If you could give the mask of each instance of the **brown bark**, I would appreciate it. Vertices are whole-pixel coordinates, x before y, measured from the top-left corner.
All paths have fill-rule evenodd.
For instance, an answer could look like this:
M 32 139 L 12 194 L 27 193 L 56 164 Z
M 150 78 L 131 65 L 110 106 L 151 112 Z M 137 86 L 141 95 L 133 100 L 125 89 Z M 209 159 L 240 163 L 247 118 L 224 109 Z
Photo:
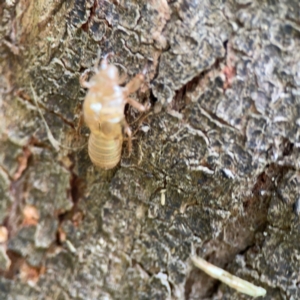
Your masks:
M 199 1 L 185 0 L 117 1 L 8 0 L 0 5 L 0 186 L 1 210 L 0 299 L 16 299 L 22 295 L 27 299 L 245 299 L 249 298 L 210 278 L 192 264 L 190 257 L 193 247 L 198 255 L 240 277 L 265 288 L 267 292 L 265 299 L 299 299 L 300 203 L 299 181 L 300 56 L 300 5 L 298 0 L 280 1 Z M 146 83 L 135 96 L 142 103 L 151 102 L 150 114 L 144 117 L 129 107 L 125 116 L 136 132 L 133 142 L 133 152 L 129 158 L 125 146 L 119 167 L 108 171 L 98 170 L 90 162 L 86 147 L 88 129 L 80 124 L 80 112 L 86 92 L 79 84 L 80 74 L 93 66 L 99 52 L 101 56 L 114 52 L 111 60 L 128 80 L 146 68 Z M 61 145 L 59 152 L 53 148 L 42 119 L 34 102 L 30 84 L 38 96 L 39 106 L 54 137 Z

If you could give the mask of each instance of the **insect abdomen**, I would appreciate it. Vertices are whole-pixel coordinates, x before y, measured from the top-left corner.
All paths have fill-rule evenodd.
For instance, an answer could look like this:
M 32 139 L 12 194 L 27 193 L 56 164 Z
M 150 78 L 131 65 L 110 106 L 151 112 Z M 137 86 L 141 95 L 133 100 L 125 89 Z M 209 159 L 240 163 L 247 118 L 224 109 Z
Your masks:
M 106 169 L 110 169 L 116 166 L 120 160 L 122 147 L 123 137 L 119 136 L 118 138 L 112 139 L 107 139 L 101 132 L 97 133 L 91 132 L 88 143 L 88 151 L 91 161 L 98 167 Z

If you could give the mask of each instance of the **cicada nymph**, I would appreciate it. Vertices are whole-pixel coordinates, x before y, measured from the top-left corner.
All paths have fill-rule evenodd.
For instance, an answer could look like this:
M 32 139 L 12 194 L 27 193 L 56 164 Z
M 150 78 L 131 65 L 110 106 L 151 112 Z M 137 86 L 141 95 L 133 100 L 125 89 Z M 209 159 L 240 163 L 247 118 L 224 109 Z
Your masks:
M 146 107 L 128 96 L 137 91 L 141 85 L 144 79 L 144 74 L 137 74 L 124 88 L 120 86 L 121 80 L 117 68 L 112 64 L 108 64 L 106 57 L 101 63 L 100 68 L 95 70 L 95 73 L 89 82 L 85 81 L 84 76 L 80 79 L 82 86 L 89 89 L 83 105 L 83 114 L 85 122 L 91 131 L 88 143 L 88 151 L 91 161 L 97 166 L 104 169 L 110 169 L 116 166 L 120 162 L 123 140 L 123 130 L 131 139 L 131 131 L 125 119 L 124 110 L 126 102 L 143 113 L 146 109 Z

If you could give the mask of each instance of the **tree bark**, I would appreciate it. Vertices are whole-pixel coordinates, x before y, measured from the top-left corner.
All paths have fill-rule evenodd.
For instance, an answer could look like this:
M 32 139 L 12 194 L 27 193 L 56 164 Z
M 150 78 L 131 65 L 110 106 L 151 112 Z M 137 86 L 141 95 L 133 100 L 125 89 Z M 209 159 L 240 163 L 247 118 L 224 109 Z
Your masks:
M 262 299 L 300 299 L 300 220 L 299 130 L 300 122 L 300 5 L 298 0 L 274 1 L 201 1 L 183 0 L 119 1 L 8 0 L 0 5 L 0 201 L 0 239 L 1 299 L 64 299 L 251 299 L 209 277 L 193 265 L 190 256 L 196 254 L 235 275 L 265 288 L 268 294 Z M 134 97 L 142 103 L 151 103 L 150 111 L 142 115 L 130 107 L 125 110 L 126 118 L 135 133 L 131 156 L 124 145 L 121 162 L 116 168 L 106 171 L 95 168 L 89 159 L 86 145 L 89 131 L 80 121 L 82 105 L 86 92 L 79 84 L 80 74 L 93 67 L 97 59 L 113 52 L 110 62 L 116 65 L 127 82 L 136 74 L 146 71 L 146 81 Z M 39 110 L 60 146 L 57 152 Z

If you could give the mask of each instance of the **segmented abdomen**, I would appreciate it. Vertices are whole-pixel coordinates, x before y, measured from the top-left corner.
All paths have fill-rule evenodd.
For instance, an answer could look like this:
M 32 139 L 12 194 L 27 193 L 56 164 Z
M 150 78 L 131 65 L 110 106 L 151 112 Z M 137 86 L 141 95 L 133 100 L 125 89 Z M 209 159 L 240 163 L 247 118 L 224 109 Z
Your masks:
M 115 139 L 107 139 L 100 131 L 95 133 L 91 132 L 88 143 L 88 151 L 91 161 L 98 167 L 106 169 L 110 169 L 116 166 L 120 160 L 121 156 L 122 145 L 123 139 L 122 135 Z

